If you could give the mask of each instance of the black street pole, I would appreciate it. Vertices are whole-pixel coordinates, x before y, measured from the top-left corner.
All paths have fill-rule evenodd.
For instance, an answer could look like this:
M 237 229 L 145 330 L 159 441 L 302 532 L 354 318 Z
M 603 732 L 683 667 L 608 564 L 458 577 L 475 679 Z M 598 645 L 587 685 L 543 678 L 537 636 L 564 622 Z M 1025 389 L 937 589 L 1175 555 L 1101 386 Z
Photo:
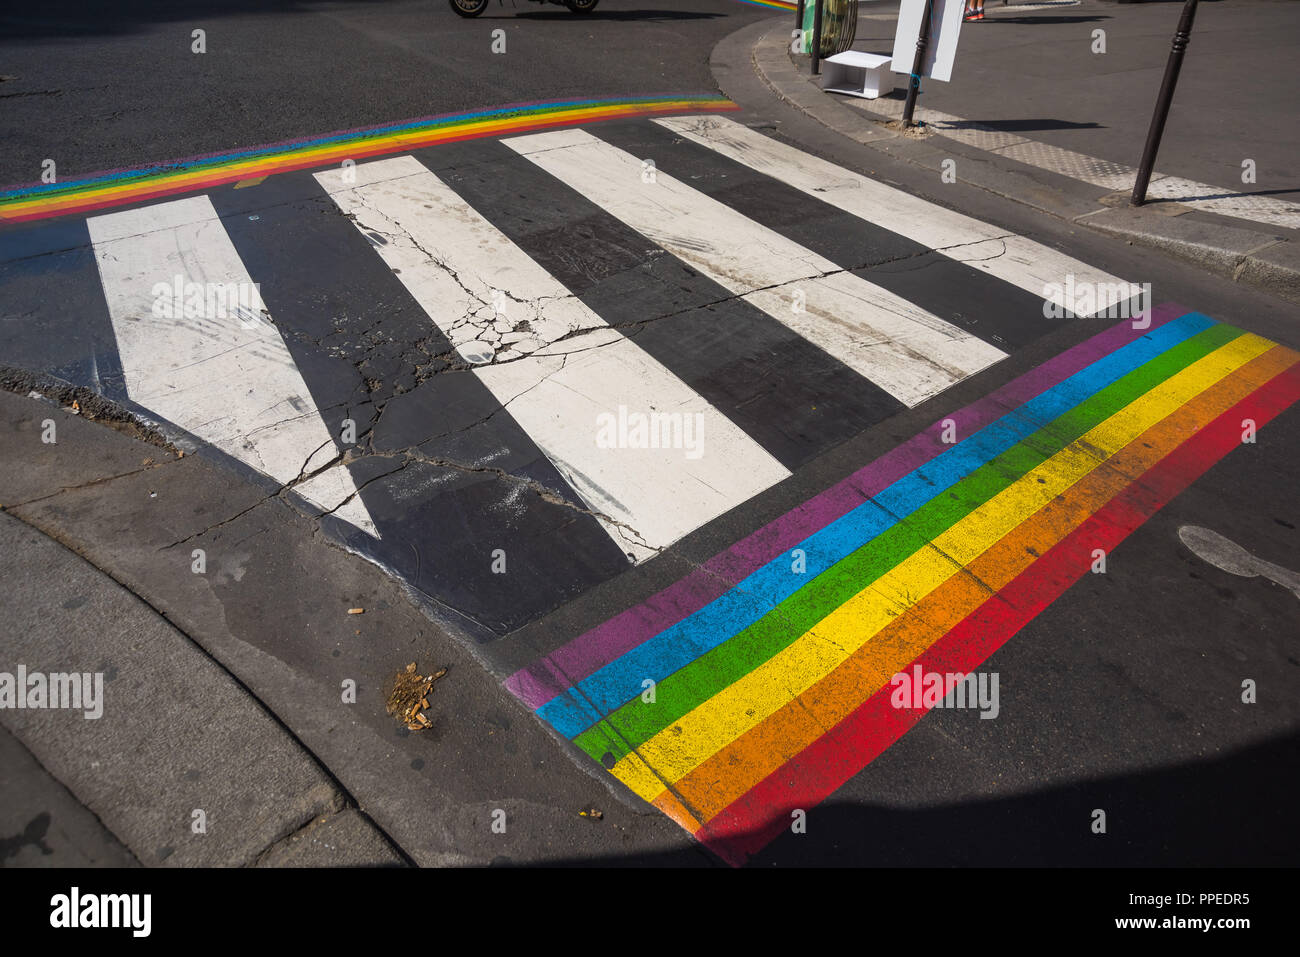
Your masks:
M 1198 0 L 1186 0 L 1173 41 L 1172 46 L 1140 164 L 1131 199 L 1131 206 L 1140 206 L 1144 204 L 1147 190 L 1173 97 L 1185 51 L 1189 42 Z
M 796 11 L 795 29 L 801 30 L 804 16 L 805 5 L 804 0 L 798 0 Z
M 814 31 L 812 51 L 811 71 L 813 75 L 818 75 L 820 71 L 820 50 L 822 31 L 822 20 L 824 0 L 815 0 L 814 25 Z
M 920 79 L 930 38 L 930 26 L 934 0 L 926 0 L 918 37 L 915 56 L 902 118 L 904 128 L 912 126 L 913 114 L 920 85 Z

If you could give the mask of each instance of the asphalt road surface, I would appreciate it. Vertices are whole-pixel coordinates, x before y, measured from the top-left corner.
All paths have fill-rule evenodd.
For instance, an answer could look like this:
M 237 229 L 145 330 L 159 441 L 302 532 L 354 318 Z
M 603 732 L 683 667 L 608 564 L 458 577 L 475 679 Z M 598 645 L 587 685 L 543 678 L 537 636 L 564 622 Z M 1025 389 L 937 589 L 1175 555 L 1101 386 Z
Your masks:
M 220 0 L 98 3 L 87 0 L 8 9 L 0 15 L 0 50 L 3 114 L 0 118 L 0 183 L 36 181 L 44 158 L 56 159 L 61 177 L 185 157 L 436 114 L 519 102 L 639 94 L 715 91 L 707 55 L 720 38 L 772 11 L 730 0 L 610 0 L 581 18 L 556 5 L 497 1 L 477 20 L 457 17 L 443 0 L 377 0 L 345 3 Z M 206 54 L 192 53 L 195 29 L 206 30 Z M 505 31 L 504 53 L 492 53 L 496 30 Z
M 481 708 L 535 711 L 575 761 L 644 812 L 649 801 L 729 864 L 1276 864 L 1293 858 L 1300 838 L 1287 802 L 1300 706 L 1295 593 L 1215 552 L 1187 546 L 1204 527 L 1292 575 L 1300 566 L 1293 467 L 1300 430 L 1294 309 L 1271 297 L 955 184 L 935 203 L 935 177 L 900 163 L 868 169 L 860 153 L 791 110 L 698 108 L 421 145 L 143 198 L 129 196 L 0 230 L 3 364 L 54 376 L 124 404 L 242 482 L 290 496 L 329 535 L 411 584 L 495 681 Z M 52 63 L 63 93 L 19 95 L 12 178 L 24 178 L 15 155 L 56 154 L 82 172 L 512 101 L 713 92 L 708 50 L 760 10 L 717 2 L 648 17 L 601 9 L 589 22 L 556 8 L 464 23 L 436 4 L 358 4 L 276 8 L 213 21 L 206 55 L 187 48 L 204 4 L 158 26 L 147 14 L 85 23 L 125 63 L 151 54 L 119 116 L 81 137 L 47 107 L 75 89 L 85 112 L 106 59 L 80 69 L 52 57 L 54 14 L 6 15 L 20 76 Z M 932 673 L 977 673 L 985 683 L 979 707 L 920 709 L 891 701 L 890 677 L 916 662 Z M 323 684 L 335 683 L 332 647 L 313 633 L 248 629 L 241 639 Z M 188 285 L 259 290 L 257 300 L 187 317 Z M 1089 293 L 1076 318 L 1043 307 L 1052 284 Z M 430 742 L 399 728 L 392 760 L 412 768 Z M 401 666 L 388 654 L 355 663 L 369 688 Z M 270 568 L 249 582 L 271 602 L 293 575 Z M 1129 279 L 1140 284 L 1142 316 L 1128 316 Z M 489 52 L 495 25 L 507 28 L 507 54 Z M 644 427 L 678 416 L 656 444 Z M 196 87 L 184 70 L 214 70 Z

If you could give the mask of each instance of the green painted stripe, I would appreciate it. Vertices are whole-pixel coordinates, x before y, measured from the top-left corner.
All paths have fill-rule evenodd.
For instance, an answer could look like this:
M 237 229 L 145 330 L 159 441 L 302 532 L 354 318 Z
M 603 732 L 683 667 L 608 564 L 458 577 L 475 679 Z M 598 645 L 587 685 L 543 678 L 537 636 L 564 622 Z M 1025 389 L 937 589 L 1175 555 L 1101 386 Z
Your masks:
M 327 134 L 240 150 L 151 164 L 146 166 L 103 172 L 50 184 L 28 184 L 0 190 L 0 205 L 37 198 L 59 198 L 109 187 L 133 185 L 163 174 L 182 172 L 206 173 L 220 172 L 228 166 L 256 159 L 281 159 L 297 153 L 332 146 L 363 145 L 370 141 L 401 135 L 419 135 L 458 127 L 530 117 L 558 116 L 611 106 L 632 108 L 663 103 L 700 104 L 702 108 L 732 102 L 719 94 L 664 96 L 658 95 L 544 102 L 497 107 L 449 114 Z
M 758 621 L 657 684 L 653 706 L 634 698 L 574 739 L 575 744 L 598 761 L 612 753 L 617 760 L 783 649 L 844 603 L 984 503 L 1099 424 L 1186 367 L 1242 334 L 1242 330 L 1218 323 L 1139 367 L 1018 443 L 809 582 Z

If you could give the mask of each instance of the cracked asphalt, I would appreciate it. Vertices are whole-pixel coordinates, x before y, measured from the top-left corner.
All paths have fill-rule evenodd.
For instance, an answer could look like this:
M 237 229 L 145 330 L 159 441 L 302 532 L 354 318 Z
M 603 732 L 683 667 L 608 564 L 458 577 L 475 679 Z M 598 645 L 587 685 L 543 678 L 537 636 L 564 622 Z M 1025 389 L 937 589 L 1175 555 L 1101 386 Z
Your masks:
M 909 435 L 932 416 L 926 405 L 853 430 L 847 440 L 795 469 L 794 478 L 675 546 L 654 562 L 600 584 L 571 580 L 572 597 L 539 616 L 508 617 L 527 604 L 530 575 L 510 575 L 509 597 L 461 595 L 438 552 L 464 537 L 482 551 L 492 532 L 450 526 L 476 514 L 500 522 L 500 502 L 545 511 L 564 529 L 587 509 L 529 463 L 492 457 L 518 438 L 482 431 L 510 426 L 498 405 L 475 401 L 470 364 L 396 293 L 385 266 L 354 252 L 367 239 L 296 176 L 213 196 L 227 226 L 275 265 L 289 255 L 344 249 L 319 259 L 318 271 L 266 292 L 271 313 L 301 366 L 324 363 L 322 414 L 357 420 L 358 447 L 345 455 L 362 489 L 389 482 L 405 539 L 432 543 L 407 565 L 383 563 L 396 577 L 349 554 L 348 536 L 281 486 L 259 479 L 218 454 L 132 426 L 92 389 L 46 388 L 65 407 L 74 397 L 149 442 L 149 453 L 185 449 L 186 456 L 141 469 L 136 449 L 89 468 L 81 454 L 66 460 L 74 478 L 42 476 L 39 493 L 6 501 L 6 510 L 105 564 L 243 680 L 295 731 L 390 838 L 419 864 L 579 862 L 699 864 L 717 863 L 620 788 L 597 779 L 496 684 L 505 673 L 695 569 L 715 553 Z M 1240 863 L 1288 853 L 1294 838 L 1267 806 L 1244 797 L 1282 786 L 1291 722 L 1287 708 L 1272 708 L 1249 727 L 1200 720 L 1194 742 L 1185 736 L 1185 720 L 1117 707 L 1140 689 L 1160 688 L 1170 715 L 1197 713 L 1180 690 L 1237 680 L 1241 661 L 1214 651 L 1221 635 L 1233 634 L 1233 654 L 1252 656 L 1244 637 L 1294 621 L 1292 597 L 1262 581 L 1243 589 L 1183 550 L 1175 534 L 1182 523 L 1215 526 L 1270 560 L 1294 568 L 1287 521 L 1295 502 L 1283 482 L 1298 426 L 1294 413 L 1271 425 L 1265 454 L 1249 466 L 1228 462 L 1135 535 L 1115 587 L 1071 591 L 1035 622 L 1035 641 L 1009 644 L 998 666 L 1014 704 L 994 723 L 956 712 L 936 713 L 836 796 L 828 830 L 775 842 L 760 863 L 1146 863 L 1158 851 L 1177 863 Z M 569 273 L 581 299 L 603 314 L 632 284 L 670 289 L 665 299 L 640 295 L 633 314 L 613 314 L 612 327 L 651 346 L 654 330 L 727 329 L 716 316 L 739 304 L 660 256 L 646 259 L 608 222 L 591 218 L 573 225 L 590 243 Z M 984 206 L 990 220 L 1053 240 L 1104 269 L 1135 265 L 1161 289 L 1281 342 L 1296 341 L 1287 309 L 1266 297 L 1100 237 L 1052 233 L 1014 208 Z M 433 733 L 411 734 L 382 713 L 383 683 L 410 659 L 451 670 L 432 701 Z M 110 334 L 87 320 L 96 310 L 73 301 L 67 323 L 10 340 L 15 351 L 42 349 L 32 366 L 88 379 L 89 364 L 69 354 Z M 1099 787 L 1143 822 L 1104 852 L 1062 833 L 1058 821 Z M 1095 330 L 1066 324 L 942 399 L 951 408 L 970 401 Z M 498 166 L 470 147 L 427 150 L 421 158 L 471 194 L 513 208 L 514 196 L 472 186 L 497 182 Z M 864 257 L 847 236 L 843 259 L 870 276 L 897 270 L 912 283 L 938 268 L 932 253 Z M 73 264 L 86 255 L 57 225 L 24 231 L 39 260 L 62 259 L 65 297 L 78 291 Z M 492 490 L 487 508 L 451 503 L 420 513 L 412 496 L 468 481 Z M 498 805 L 526 824 L 503 846 L 493 845 L 486 823 Z M 187 569 L 193 546 L 235 563 L 201 583 Z M 345 676 L 358 680 L 364 708 L 341 713 L 328 689 Z M 325 314 L 317 308 L 323 275 L 346 272 L 345 298 Z M 1208 841 L 1191 822 L 1211 808 L 1233 807 L 1232 822 Z M 7 260 L 6 289 L 20 290 L 34 257 Z M 1174 837 L 1148 815 L 1176 804 L 1186 808 Z M 601 131 L 616 143 L 656 136 L 632 122 Z M 834 146 L 791 119 L 783 134 L 834 152 Z M 20 396 L 42 385 L 37 376 L 13 373 L 5 386 Z M 548 602 L 563 570 L 551 559 L 540 577 Z M 264 225 L 299 223 L 291 251 Z M 725 348 L 729 338 L 695 338 L 694 355 Z M 553 235 L 544 215 L 530 247 L 542 251 Z M 481 286 L 468 285 L 469 309 L 484 309 Z M 113 376 L 101 362 L 98 385 L 112 396 Z M 592 805 L 605 811 L 599 825 L 576 814 Z M 1170 631 L 1166 620 L 1215 622 Z M 15 464 L 31 453 L 19 444 L 4 457 Z M 970 209 L 991 202 L 972 192 Z M 1123 648 L 1142 649 L 1116 665 Z

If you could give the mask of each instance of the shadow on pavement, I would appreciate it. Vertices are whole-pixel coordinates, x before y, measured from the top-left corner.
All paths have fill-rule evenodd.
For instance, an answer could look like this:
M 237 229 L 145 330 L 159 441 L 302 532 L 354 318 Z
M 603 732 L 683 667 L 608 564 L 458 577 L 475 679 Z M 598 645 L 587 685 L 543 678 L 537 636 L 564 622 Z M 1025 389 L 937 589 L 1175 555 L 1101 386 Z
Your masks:
M 785 833 L 749 862 L 751 866 L 966 866 L 1033 867 L 1293 866 L 1300 857 L 1300 823 L 1289 805 L 1300 781 L 1300 734 L 1291 734 L 1235 751 L 1224 757 L 1138 773 L 1091 779 L 1018 796 L 919 809 L 904 809 L 830 801 L 808 813 L 806 834 Z M 659 854 L 548 861 L 546 866 L 698 866 L 718 861 L 697 847 Z M 1099 807 L 1107 812 L 1107 834 L 1091 833 L 1092 813 Z
M 547 4 L 545 8 L 528 10 L 520 6 L 513 16 L 507 17 L 484 15 L 477 19 L 518 19 L 539 20 L 568 19 L 576 21 L 641 21 L 662 22 L 682 20 L 717 19 L 727 14 L 692 11 L 664 10 L 634 10 L 630 11 L 613 9 L 606 11 L 599 7 L 588 14 L 576 15 L 564 8 Z M 531 8 L 535 5 L 525 0 L 520 0 Z
M 1158 198 L 1152 197 L 1147 200 L 1148 204 L 1153 204 L 1159 202 L 1175 203 L 1201 201 L 1215 199 L 1230 199 L 1255 196 L 1300 194 L 1300 189 L 1294 188 L 1262 190 L 1248 192 L 1244 191 L 1227 191 L 1199 194 L 1193 196 L 1165 197 Z
M 276 14 L 328 12 L 338 6 L 325 0 L 111 0 L 48 0 L 39 4 L 25 5 L 21 13 L 16 5 L 0 14 L 0 38 L 7 40 L 42 38 L 67 38 L 105 34 L 123 34 L 161 23 L 183 23 L 202 28 L 206 19 L 262 13 Z M 491 2 L 481 19 L 551 19 L 629 21 L 665 21 L 715 19 L 728 14 L 683 10 L 597 10 L 585 15 L 575 15 L 564 7 L 548 4 L 541 8 L 527 0 L 512 0 L 508 3 Z M 457 19 L 444 0 L 428 0 L 429 16 Z M 382 5 L 385 0 L 349 0 L 354 4 Z
M 1095 22 L 1113 19 L 1108 15 L 1080 15 L 1076 16 L 999 16 L 988 18 L 980 22 L 987 23 L 1047 24 L 1062 24 Z M 994 8 L 994 13 L 1000 8 Z
M 9 41 L 26 38 L 67 38 L 104 34 L 122 34 L 160 23 L 183 23 L 203 28 L 205 19 L 261 13 L 283 14 L 287 13 L 324 11 L 336 6 L 324 0 L 111 0 L 42 0 L 40 4 L 8 5 L 0 16 L 0 38 Z M 445 0 L 430 0 L 430 12 L 454 17 Z M 350 0 L 354 3 L 382 5 L 385 0 Z
M 1100 129 L 1106 128 L 1095 122 L 1075 122 L 1053 119 L 1039 118 L 1037 119 L 1003 120 L 965 120 L 957 122 L 945 122 L 946 127 L 955 129 L 970 128 L 985 128 L 1008 132 L 1038 131 L 1047 130 Z

